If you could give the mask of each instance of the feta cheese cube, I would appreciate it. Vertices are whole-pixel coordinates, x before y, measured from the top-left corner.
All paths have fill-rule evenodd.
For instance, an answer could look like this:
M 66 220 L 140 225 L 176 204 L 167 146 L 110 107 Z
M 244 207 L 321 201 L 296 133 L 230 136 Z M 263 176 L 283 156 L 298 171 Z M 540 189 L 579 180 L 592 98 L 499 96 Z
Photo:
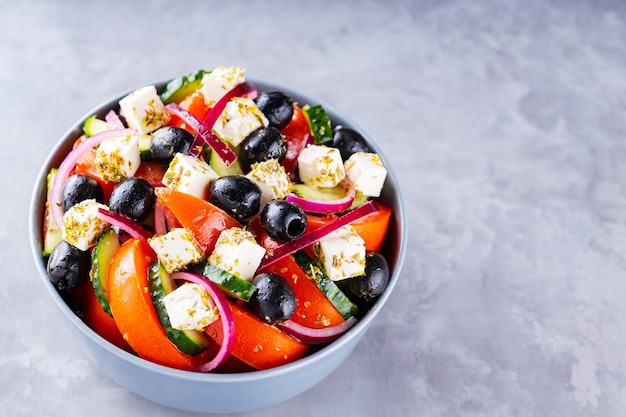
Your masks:
M 316 260 L 320 263 L 328 276 L 334 281 L 362 275 L 365 273 L 366 251 L 365 243 L 352 226 L 348 225 L 341 228 L 329 234 L 315 243 L 313 248 Z
M 229 272 L 244 280 L 251 281 L 265 254 L 265 249 L 256 242 L 252 233 L 242 228 L 234 227 L 222 231 L 218 238 L 216 245 L 208 260 L 213 265 Z
M 93 199 L 87 199 L 76 204 L 66 211 L 63 216 L 63 227 L 62 238 L 72 245 L 83 251 L 87 250 L 96 244 L 99 237 L 110 228 L 110 224 L 106 221 L 99 218 L 97 214 L 99 208 L 103 208 L 109 210 L 107 206 L 100 203 Z
M 224 66 L 213 69 L 210 74 L 205 74 L 202 79 L 202 85 L 200 90 L 204 97 L 205 104 L 208 106 L 212 106 L 218 101 L 230 90 L 239 84 L 245 82 L 245 69 L 237 67 L 222 67 Z
M 163 235 L 157 236 L 149 239 L 148 242 L 156 254 L 158 259 L 168 273 L 171 273 L 184 268 L 188 265 L 199 262 L 203 259 L 203 252 L 199 247 L 191 233 L 183 228 L 176 228 Z
M 268 160 L 256 163 L 252 166 L 250 171 L 246 176 L 258 185 L 261 191 L 261 209 L 270 201 L 276 199 L 283 199 L 288 195 L 291 189 L 291 182 L 283 166 L 275 159 Z
M 207 197 L 210 183 L 219 177 L 217 173 L 205 162 L 190 155 L 180 153 L 176 153 L 163 177 L 163 185 L 171 189 L 198 197 L 203 199 Z
M 340 153 L 338 149 L 320 145 L 309 144 L 305 149 L 303 149 L 298 157 L 298 168 L 300 179 L 306 184 L 323 188 L 331 188 L 339 184 L 345 177 L 344 165 Z
M 170 119 L 169 113 L 165 111 L 164 106 L 157 92 L 155 86 L 145 86 L 137 89 L 119 101 L 119 105 L 129 127 L 136 130 L 142 134 L 149 133 L 165 125 Z
M 346 175 L 350 182 L 354 185 L 357 190 L 370 197 L 379 197 L 384 184 L 387 172 L 378 154 L 374 153 L 360 152 L 354 152 L 344 164 Z
M 125 136 L 127 137 L 110 138 L 106 139 L 98 146 L 94 162 L 99 173 L 104 181 L 118 182 L 125 178 L 132 177 L 139 167 L 141 160 L 137 136 Z
M 167 295 L 163 299 L 163 304 L 167 312 L 172 327 L 179 330 L 196 330 L 201 331 L 207 326 L 218 318 L 218 312 L 209 295 L 200 285 L 193 283 L 185 283 Z
M 256 105 L 253 100 L 245 97 L 236 97 L 227 103 L 224 110 L 214 125 L 213 130 L 221 139 L 230 143 L 234 146 L 238 146 L 248 135 L 259 128 L 268 126 L 269 122 L 261 110 Z

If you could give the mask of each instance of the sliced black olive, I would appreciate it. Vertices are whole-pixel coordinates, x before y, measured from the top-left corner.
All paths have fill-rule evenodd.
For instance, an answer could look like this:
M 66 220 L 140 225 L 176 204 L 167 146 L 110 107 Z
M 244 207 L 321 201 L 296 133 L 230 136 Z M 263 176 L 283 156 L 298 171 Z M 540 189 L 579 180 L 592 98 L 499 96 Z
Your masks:
M 104 194 L 101 185 L 94 179 L 88 176 L 79 174 L 75 174 L 70 176 L 66 181 L 62 191 L 62 208 L 64 212 L 70 209 L 71 207 L 80 202 L 89 199 L 94 199 L 100 203 L 104 203 Z
M 385 259 L 380 253 L 371 252 L 366 255 L 365 275 L 346 279 L 345 283 L 352 294 L 358 298 L 366 302 L 370 302 L 380 295 L 385 289 L 389 280 L 389 270 L 388 265 Z
M 272 200 L 266 204 L 262 211 L 260 216 L 261 224 L 265 231 L 272 237 L 282 242 L 290 241 L 302 235 L 306 230 L 308 222 L 307 216 L 300 206 L 294 203 L 283 200 Z
M 261 192 L 257 184 L 244 176 L 238 175 L 231 175 L 218 178 L 212 182 L 209 188 L 210 196 L 210 202 L 226 212 L 240 222 L 244 222 L 257 214 L 260 210 Z
M 239 155 L 239 160 L 242 166 L 249 170 L 254 163 L 265 161 L 271 159 L 276 159 L 280 161 L 284 158 L 287 150 L 287 141 L 277 128 L 271 126 L 266 128 L 259 128 L 248 135 L 241 144 L 241 149 Z
M 295 311 L 296 305 L 296 299 L 294 291 L 286 280 L 281 276 L 275 273 L 260 273 L 251 281 L 257 288 L 253 296 L 249 302 L 250 309 L 263 321 L 270 324 L 274 324 L 288 320 L 292 316 Z
M 156 197 L 153 188 L 144 178 L 133 177 L 122 180 L 114 189 L 109 200 L 109 206 L 111 210 L 118 213 L 140 222 L 148 218 L 153 210 Z
M 88 280 L 90 267 L 90 255 L 88 251 L 83 251 L 63 240 L 54 248 L 47 262 L 47 272 L 50 280 L 56 289 L 60 291 L 67 291 L 75 289 Z
M 270 126 L 277 128 L 278 130 L 282 130 L 291 120 L 293 115 L 293 103 L 289 96 L 279 91 L 273 91 L 271 92 L 262 92 L 256 100 L 257 107 L 261 110 L 268 120 Z
M 174 156 L 177 152 L 188 154 L 194 139 L 193 134 L 186 130 L 178 127 L 167 126 L 156 130 L 153 134 L 150 144 L 150 152 L 152 159 L 162 165 L 166 166 L 170 163 Z
M 332 146 L 340 150 L 341 156 L 344 161 L 348 159 L 354 152 L 369 152 L 369 149 L 363 136 L 358 132 L 352 129 L 341 126 L 338 126 L 334 132 Z

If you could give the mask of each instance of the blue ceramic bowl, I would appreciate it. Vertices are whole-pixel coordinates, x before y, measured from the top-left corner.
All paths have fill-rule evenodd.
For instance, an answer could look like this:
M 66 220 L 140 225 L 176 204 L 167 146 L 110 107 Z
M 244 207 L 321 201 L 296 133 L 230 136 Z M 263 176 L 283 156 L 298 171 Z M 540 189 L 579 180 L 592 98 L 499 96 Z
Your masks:
M 82 126 L 86 118 L 94 114 L 103 117 L 110 108 L 118 108 L 118 100 L 126 94 L 114 99 L 91 111 L 66 132 L 52 151 L 40 172 L 32 195 L 30 219 L 30 233 L 33 255 L 43 283 L 53 301 L 62 313 L 63 320 L 84 345 L 88 357 L 113 380 L 134 393 L 160 404 L 182 410 L 209 413 L 224 413 L 248 411 L 266 407 L 290 399 L 315 385 L 336 369 L 354 349 L 386 303 L 398 280 L 405 253 L 407 238 L 405 211 L 398 182 L 391 165 L 372 138 L 345 115 L 328 104 L 312 96 L 285 86 L 252 79 L 259 91 L 281 90 L 300 104 L 323 104 L 334 125 L 338 124 L 358 130 L 366 138 L 371 149 L 380 155 L 388 171 L 382 197 L 394 210 L 384 250 L 391 272 L 390 280 L 387 288 L 370 311 L 355 325 L 337 340 L 309 356 L 289 364 L 268 370 L 233 374 L 206 374 L 177 370 L 149 362 L 115 347 L 89 328 L 68 306 L 49 281 L 42 255 L 42 227 L 46 195 L 46 176 L 50 169 L 59 165 L 72 146 L 74 140 L 82 134 Z M 164 86 L 166 82 L 156 83 L 158 90 Z

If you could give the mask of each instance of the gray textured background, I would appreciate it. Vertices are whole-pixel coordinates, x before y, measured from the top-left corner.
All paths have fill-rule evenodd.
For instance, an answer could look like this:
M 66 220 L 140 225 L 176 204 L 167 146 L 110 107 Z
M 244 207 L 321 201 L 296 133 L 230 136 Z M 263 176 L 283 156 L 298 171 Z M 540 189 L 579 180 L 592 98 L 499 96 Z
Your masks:
M 386 309 L 348 360 L 324 382 L 294 399 L 250 416 L 555 416 L 626 416 L 626 85 L 626 3 L 619 1 L 451 1 L 166 1 L 0 1 L 1 187 L 0 266 L 1 270 L 0 416 L 190 416 L 151 403 L 120 388 L 88 361 L 44 291 L 32 261 L 27 234 L 28 204 L 36 175 L 47 154 L 68 126 L 101 102 L 134 86 L 217 65 L 243 65 L 250 76 L 277 81 L 312 93 L 342 109 L 375 137 L 400 176 L 410 223 L 409 248 L 401 279 Z

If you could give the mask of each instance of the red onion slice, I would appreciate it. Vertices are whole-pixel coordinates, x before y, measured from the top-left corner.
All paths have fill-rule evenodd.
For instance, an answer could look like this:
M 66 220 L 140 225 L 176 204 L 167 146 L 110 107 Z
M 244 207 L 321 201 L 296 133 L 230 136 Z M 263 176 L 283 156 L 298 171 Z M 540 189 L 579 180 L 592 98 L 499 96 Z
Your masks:
M 136 221 L 128 217 L 112 211 L 102 208 L 98 208 L 97 214 L 100 219 L 104 220 L 117 227 L 129 234 L 131 237 L 136 238 L 146 243 L 148 238 L 152 237 L 152 234 L 145 229 Z
M 155 234 L 162 235 L 166 234 L 168 230 L 167 225 L 164 208 L 161 203 L 157 200 L 154 205 L 154 226 Z
M 222 363 L 229 355 L 232 350 L 235 340 L 235 333 L 234 318 L 227 299 L 223 292 L 213 283 L 204 277 L 196 273 L 179 271 L 171 274 L 172 279 L 179 279 L 191 282 L 199 285 L 207 291 L 218 309 L 224 335 L 222 343 L 219 350 L 214 358 L 208 362 L 199 366 L 199 372 L 210 372 Z
M 121 120 L 119 116 L 115 111 L 111 110 L 105 115 L 105 121 L 111 125 L 114 129 L 121 129 L 125 128 L 125 127 Z
M 305 212 L 325 214 L 332 213 L 339 213 L 348 209 L 352 204 L 356 195 L 356 191 L 354 187 L 350 187 L 345 197 L 335 200 L 316 200 L 302 197 L 292 193 L 287 196 L 286 200 L 298 204 Z
M 368 202 L 322 226 L 291 241 L 285 243 L 272 250 L 269 250 L 258 268 L 264 268 L 282 258 L 308 246 L 332 232 L 361 218 L 378 210 L 372 201 Z
M 98 145 L 104 140 L 108 138 L 122 137 L 135 134 L 135 130 L 131 129 L 115 129 L 113 130 L 107 130 L 85 139 L 70 152 L 67 155 L 59 167 L 52 184 L 50 193 L 49 208 L 51 214 L 55 222 L 61 231 L 63 230 L 61 200 L 63 187 L 69 175 L 83 155 L 94 147 Z
M 297 323 L 290 320 L 277 324 L 278 327 L 286 331 L 300 340 L 305 343 L 312 344 L 321 344 L 331 342 L 335 340 L 353 326 L 358 320 L 353 316 L 342 323 L 335 326 L 320 328 L 310 328 Z
M 203 124 L 198 121 L 192 114 L 174 103 L 170 103 L 164 107 L 173 114 L 182 120 L 198 133 L 189 151 L 193 155 L 197 157 L 204 143 L 208 144 L 219 156 L 227 167 L 237 159 L 237 156 L 233 150 L 220 139 L 209 129 L 205 128 Z

